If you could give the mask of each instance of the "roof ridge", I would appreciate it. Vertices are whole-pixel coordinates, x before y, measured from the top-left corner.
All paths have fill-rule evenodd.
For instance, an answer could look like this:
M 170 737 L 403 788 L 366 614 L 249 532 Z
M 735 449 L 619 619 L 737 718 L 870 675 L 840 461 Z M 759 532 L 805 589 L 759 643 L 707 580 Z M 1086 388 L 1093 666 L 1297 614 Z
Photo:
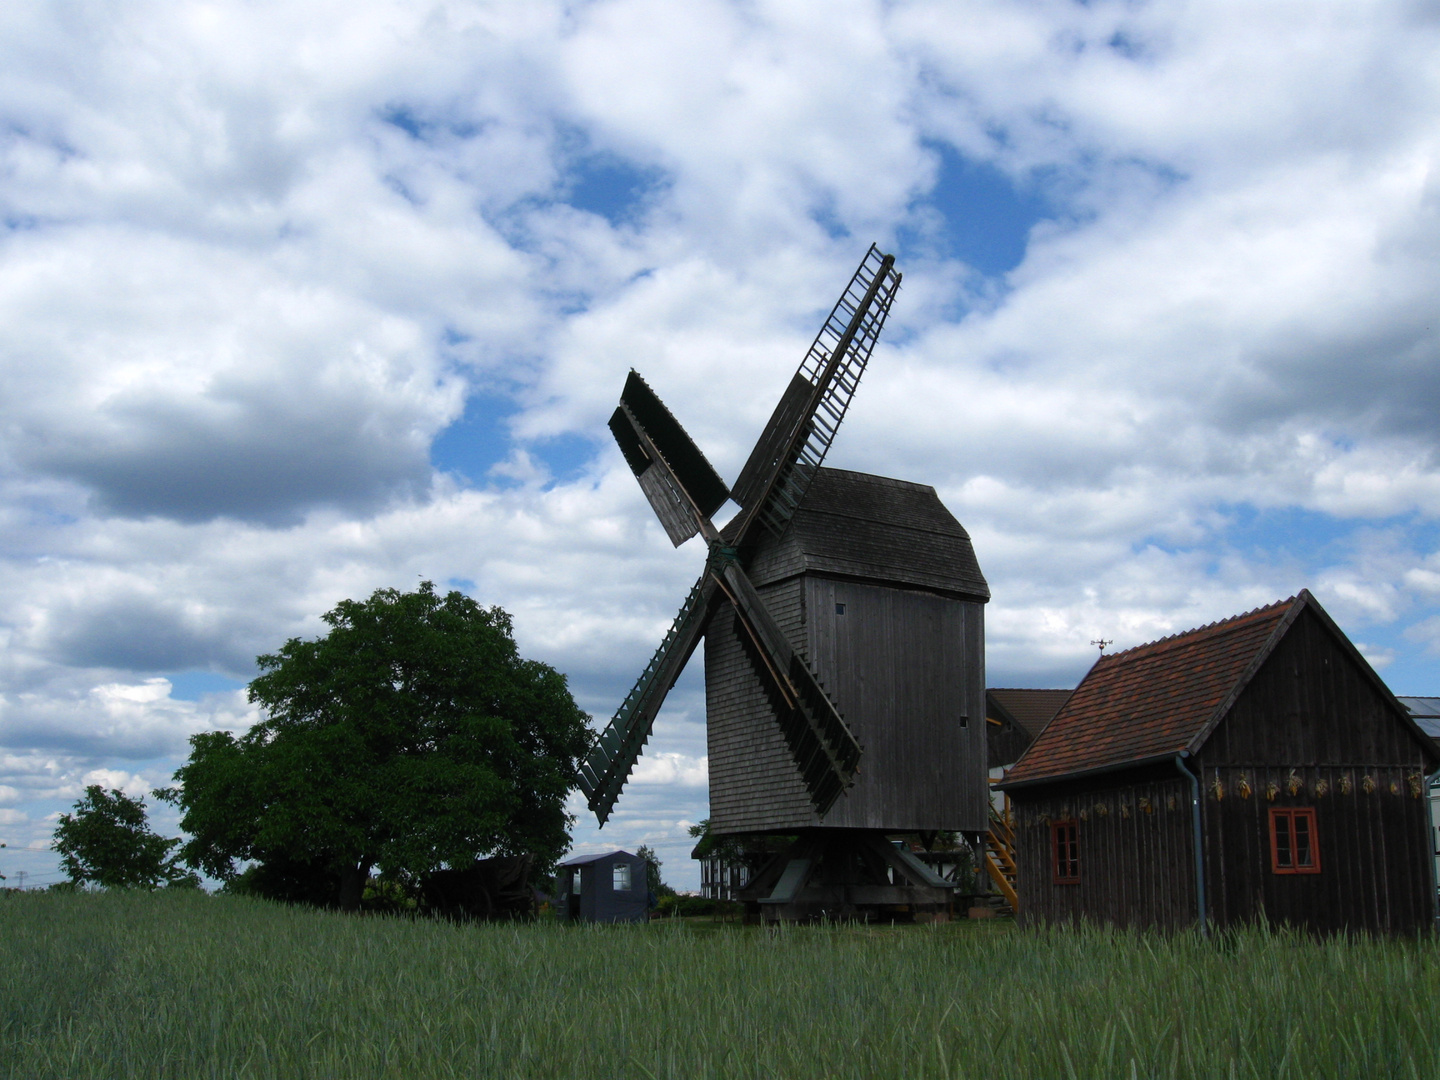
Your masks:
M 986 687 L 987 691 L 1001 691 L 1050 692 L 1062 692 L 1069 693 L 1073 692 L 1073 688 L 1041 687 Z
M 879 481 L 886 485 L 892 485 L 896 487 L 929 490 L 933 492 L 935 490 L 933 485 L 898 478 L 822 465 L 817 469 L 817 473 L 825 473 L 868 481 Z
M 1288 608 L 1298 600 L 1298 594 L 1285 599 L 1207 624 L 1182 631 L 1108 655 L 1105 659 L 1116 660 L 1123 658 L 1133 658 L 1132 654 L 1164 645 L 1174 644 L 1180 639 L 1218 630 L 1265 613 L 1269 613 Z
M 881 525 L 894 529 L 901 529 L 919 533 L 925 533 L 944 536 L 954 536 L 953 532 L 926 525 L 914 525 L 898 522 L 893 519 L 840 509 L 811 507 L 802 504 L 797 510 L 797 514 L 802 512 L 809 516 L 821 515 Z M 968 533 L 952 514 L 951 519 L 957 528 L 968 537 Z

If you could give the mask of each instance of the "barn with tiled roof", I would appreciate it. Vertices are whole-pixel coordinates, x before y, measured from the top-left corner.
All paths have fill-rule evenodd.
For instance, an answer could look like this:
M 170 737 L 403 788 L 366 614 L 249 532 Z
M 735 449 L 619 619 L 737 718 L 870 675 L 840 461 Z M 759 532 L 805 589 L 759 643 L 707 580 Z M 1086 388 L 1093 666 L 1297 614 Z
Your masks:
M 1264 917 L 1321 930 L 1414 931 L 1434 925 L 1437 912 L 1426 791 L 1440 753 L 1311 594 L 1298 597 L 1100 659 L 1002 782 L 1015 807 L 1021 917 L 1035 923 L 1083 918 L 1125 925 L 1226 925 Z
M 999 779 L 996 769 L 1013 764 L 1052 719 L 1073 692 L 1067 689 L 988 688 L 986 692 L 987 744 L 988 763 L 992 771 L 992 779 Z

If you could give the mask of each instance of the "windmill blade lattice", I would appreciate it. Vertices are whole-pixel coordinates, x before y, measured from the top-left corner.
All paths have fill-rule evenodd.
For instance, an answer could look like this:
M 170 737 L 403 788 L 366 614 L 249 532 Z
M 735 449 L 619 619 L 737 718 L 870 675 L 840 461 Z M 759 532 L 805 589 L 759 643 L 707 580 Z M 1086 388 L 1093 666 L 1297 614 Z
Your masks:
M 741 566 L 745 538 L 757 521 L 779 537 L 800 505 L 836 434 L 884 324 L 902 277 L 873 244 L 821 329 L 730 493 L 693 441 L 641 377 L 632 369 L 609 427 L 673 544 L 678 546 L 700 532 L 709 546 L 707 565 L 649 664 L 583 762 L 577 781 L 603 827 L 650 734 L 656 714 L 707 628 L 721 591 L 733 604 L 745 649 L 814 807 L 822 817 L 853 781 L 863 751 L 832 700 L 776 622 Z M 743 507 L 725 541 L 709 518 L 731 496 Z
M 579 771 L 579 784 L 601 826 L 606 822 L 650 734 L 655 717 L 671 687 L 698 644 L 717 585 L 707 568 L 690 592 L 662 642 L 614 716 L 591 749 Z
M 734 559 L 734 548 L 720 548 L 711 566 L 720 573 L 722 587 L 735 609 L 736 618 L 745 630 L 740 639 L 752 669 L 766 690 L 774 714 L 816 812 L 823 816 L 851 783 L 864 751 L 810 668 L 789 643 L 752 584 Z
M 779 537 L 803 501 L 815 471 L 822 464 L 859 383 L 899 287 L 902 275 L 894 269 L 894 260 L 873 244 L 826 320 L 736 482 L 732 495 L 745 510 L 737 545 L 756 520 Z

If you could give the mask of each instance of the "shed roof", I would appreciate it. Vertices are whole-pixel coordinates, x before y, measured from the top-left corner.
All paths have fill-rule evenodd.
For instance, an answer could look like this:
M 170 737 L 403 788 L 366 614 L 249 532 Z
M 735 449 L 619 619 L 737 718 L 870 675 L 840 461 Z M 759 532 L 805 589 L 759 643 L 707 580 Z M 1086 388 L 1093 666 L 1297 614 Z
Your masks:
M 1000 715 L 996 719 L 1010 719 L 1024 730 L 1031 738 L 1037 737 L 1074 692 L 1066 689 L 990 688 L 986 690 L 988 711 L 992 709 Z
M 1309 607 L 1328 625 L 1385 696 L 1391 693 L 1306 589 L 1295 597 L 1222 621 L 1121 652 L 1102 656 L 1049 724 L 1007 774 L 1003 787 L 1019 786 L 1151 761 L 1197 750 L 1302 611 Z M 1410 721 L 1416 737 L 1425 734 Z M 1401 708 L 1396 710 L 1404 720 L 1410 720 Z
M 759 585 L 808 571 L 938 590 L 988 601 L 989 590 L 974 553 L 968 533 L 941 502 L 933 487 L 869 474 L 820 467 L 783 538 L 760 547 L 748 572 Z
M 630 859 L 636 858 L 631 853 L 618 849 L 612 851 L 595 854 L 579 856 L 557 865 L 561 867 L 569 867 L 585 865 L 597 862 L 617 856 L 621 856 Z
M 1409 710 L 1413 717 L 1422 718 L 1440 719 L 1440 697 L 1424 697 L 1400 696 L 1396 699 Z
M 1433 739 L 1440 743 L 1440 697 L 1421 697 L 1401 696 L 1396 699 L 1407 708 L 1419 727 Z

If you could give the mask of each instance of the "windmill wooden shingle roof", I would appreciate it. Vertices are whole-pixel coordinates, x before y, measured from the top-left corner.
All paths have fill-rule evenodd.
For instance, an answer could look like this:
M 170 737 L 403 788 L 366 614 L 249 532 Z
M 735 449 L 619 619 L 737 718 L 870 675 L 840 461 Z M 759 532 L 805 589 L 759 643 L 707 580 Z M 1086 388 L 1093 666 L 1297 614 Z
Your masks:
M 833 468 L 818 469 L 804 504 L 796 512 L 789 529 L 777 543 L 758 550 L 749 572 L 758 585 L 808 572 L 834 577 L 891 583 L 973 600 L 988 601 L 990 592 L 977 561 L 969 535 L 940 500 L 932 486 Z

